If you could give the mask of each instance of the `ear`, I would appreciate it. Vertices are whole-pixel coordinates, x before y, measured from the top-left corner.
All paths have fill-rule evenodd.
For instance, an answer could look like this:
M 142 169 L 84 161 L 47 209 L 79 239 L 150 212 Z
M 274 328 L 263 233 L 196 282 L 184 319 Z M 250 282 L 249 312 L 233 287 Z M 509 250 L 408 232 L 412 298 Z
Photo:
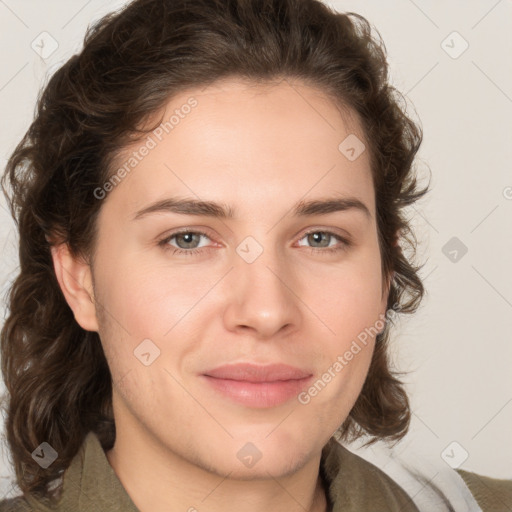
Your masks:
M 92 277 L 90 265 L 82 260 L 73 256 L 70 251 L 67 243 L 62 243 L 56 246 L 51 246 L 51 252 L 56 276 L 64 296 L 68 304 L 72 310 L 76 321 L 85 330 L 98 332 L 98 323 L 96 315 L 96 308 L 92 283 Z
M 383 315 L 386 315 L 388 298 L 392 280 L 393 280 L 395 273 L 393 270 L 387 277 L 388 278 L 383 279 L 382 286 L 382 290 L 381 309 L 380 313 Z
M 381 314 L 385 316 L 387 311 L 387 303 L 392 281 L 393 281 L 396 272 L 392 270 L 387 277 L 382 279 L 382 293 L 381 310 Z M 399 244 L 400 234 L 400 230 L 397 230 L 393 242 L 393 246 L 398 247 L 399 251 L 401 251 Z

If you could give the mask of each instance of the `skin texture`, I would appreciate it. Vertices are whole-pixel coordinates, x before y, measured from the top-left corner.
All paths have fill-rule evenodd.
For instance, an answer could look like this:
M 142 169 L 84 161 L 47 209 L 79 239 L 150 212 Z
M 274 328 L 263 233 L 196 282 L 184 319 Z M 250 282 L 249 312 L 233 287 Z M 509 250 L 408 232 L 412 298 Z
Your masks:
M 368 150 L 351 162 L 337 148 L 350 133 L 365 141 L 355 115 L 350 120 L 325 94 L 300 82 L 285 80 L 271 86 L 229 79 L 201 89 L 191 89 L 171 99 L 164 114 L 165 121 L 193 96 L 198 104 L 171 129 L 158 143 L 104 199 L 99 217 L 99 234 L 92 266 L 71 256 L 64 244 L 51 250 L 60 287 L 82 328 L 99 332 L 112 375 L 117 441 L 106 457 L 140 511 L 191 510 L 226 511 L 325 510 L 325 495 L 318 474 L 322 447 L 346 418 L 364 383 L 373 350 L 374 338 L 305 405 L 294 398 L 278 406 L 259 408 L 244 406 L 213 390 L 200 375 L 207 370 L 232 362 L 285 363 L 307 370 L 318 379 L 364 330 L 373 326 L 386 311 L 387 286 L 383 286 L 375 211 L 375 202 Z M 221 202 L 237 211 L 234 220 L 159 212 L 132 221 L 136 212 L 154 202 L 172 196 Z M 321 199 L 335 195 L 357 197 L 369 208 L 371 219 L 355 209 L 305 217 L 293 217 L 291 208 L 300 200 Z M 145 338 L 159 348 L 161 354 L 147 367 L 133 353 Z M 235 250 L 246 237 L 252 237 L 264 251 L 250 264 Z M 262 455 L 252 468 L 241 463 L 236 453 L 250 441 Z M 342 246 L 342 241 L 326 233 L 323 240 L 305 234 L 312 228 L 352 238 L 352 244 L 330 254 L 325 247 Z M 209 236 L 176 237 L 167 242 L 167 250 L 157 243 L 178 228 L 205 231 Z M 141 145 L 139 141 L 116 159 L 119 166 Z M 204 250 L 196 255 L 173 254 L 173 249 L 199 248 Z

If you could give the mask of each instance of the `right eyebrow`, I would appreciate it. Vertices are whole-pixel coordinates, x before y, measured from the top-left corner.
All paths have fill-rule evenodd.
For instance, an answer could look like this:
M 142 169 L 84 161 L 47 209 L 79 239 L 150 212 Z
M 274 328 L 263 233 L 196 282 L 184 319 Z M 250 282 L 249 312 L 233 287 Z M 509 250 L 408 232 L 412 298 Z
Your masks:
M 223 204 L 211 201 L 204 201 L 193 199 L 183 199 L 171 197 L 153 203 L 136 212 L 132 220 L 137 220 L 150 214 L 166 212 L 185 215 L 206 216 L 223 219 L 227 219 L 234 218 L 234 212 L 232 208 Z

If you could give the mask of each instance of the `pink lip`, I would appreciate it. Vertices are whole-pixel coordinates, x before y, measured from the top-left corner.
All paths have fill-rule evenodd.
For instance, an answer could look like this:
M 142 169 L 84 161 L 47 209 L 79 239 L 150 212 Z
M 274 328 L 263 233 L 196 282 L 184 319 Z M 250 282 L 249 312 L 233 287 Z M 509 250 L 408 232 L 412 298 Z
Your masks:
M 251 407 L 260 408 L 272 407 L 283 403 L 295 396 L 307 385 L 312 376 L 311 372 L 283 364 L 276 364 L 260 366 L 249 363 L 242 363 L 233 365 L 225 365 L 204 373 L 202 377 L 217 391 L 237 402 Z

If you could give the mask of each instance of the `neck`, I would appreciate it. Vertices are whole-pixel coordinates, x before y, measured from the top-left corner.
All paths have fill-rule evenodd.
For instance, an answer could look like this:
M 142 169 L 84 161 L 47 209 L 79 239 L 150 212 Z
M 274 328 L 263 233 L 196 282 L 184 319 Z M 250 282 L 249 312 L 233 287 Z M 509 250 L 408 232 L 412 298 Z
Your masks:
M 324 486 L 319 474 L 320 453 L 311 459 L 293 474 L 275 478 L 267 472 L 266 476 L 249 480 L 230 480 L 229 475 L 221 475 L 185 460 L 176 454 L 144 440 L 143 436 L 128 436 L 118 433 L 114 447 L 106 453 L 107 459 L 130 497 L 140 512 L 162 512 L 170 510 L 181 510 L 189 512 L 237 510 L 239 512 L 266 512 L 275 511 L 298 512 L 326 512 L 327 504 Z

